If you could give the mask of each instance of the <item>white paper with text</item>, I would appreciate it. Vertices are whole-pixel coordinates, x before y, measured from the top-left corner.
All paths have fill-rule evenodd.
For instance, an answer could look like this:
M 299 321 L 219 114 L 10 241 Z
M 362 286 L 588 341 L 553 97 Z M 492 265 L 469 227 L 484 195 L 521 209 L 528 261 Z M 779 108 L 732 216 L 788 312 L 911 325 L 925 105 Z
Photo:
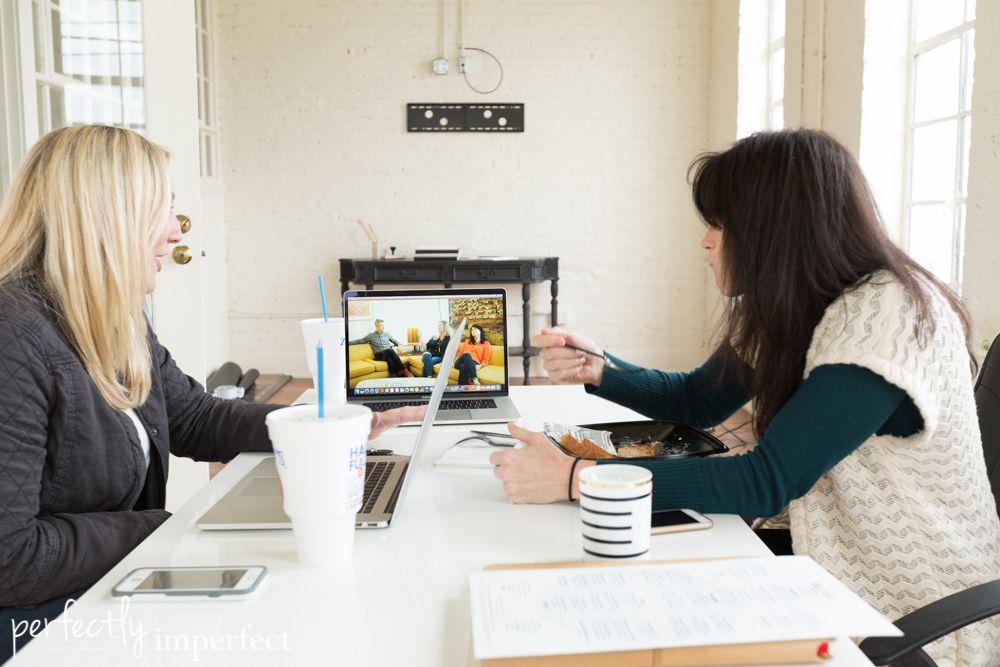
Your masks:
M 789 556 L 673 564 L 522 570 L 499 570 L 469 575 L 475 658 L 480 659 L 587 653 L 705 645 L 866 636 L 901 636 L 892 623 L 808 557 Z

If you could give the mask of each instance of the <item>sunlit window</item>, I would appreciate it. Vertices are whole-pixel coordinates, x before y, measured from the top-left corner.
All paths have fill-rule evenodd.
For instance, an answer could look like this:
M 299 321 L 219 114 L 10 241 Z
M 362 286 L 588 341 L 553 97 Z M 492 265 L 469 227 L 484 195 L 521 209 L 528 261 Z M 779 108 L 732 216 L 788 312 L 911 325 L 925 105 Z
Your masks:
M 745 137 L 762 130 L 779 129 L 784 125 L 784 103 L 785 17 L 786 0 L 739 0 L 739 15 L 737 115 L 737 137 Z
M 143 132 L 145 125 L 141 0 L 31 0 L 39 135 L 62 126 L 77 124 L 109 124 Z
M 212 25 L 211 0 L 195 0 L 198 91 L 198 104 L 200 127 L 200 161 L 201 177 L 209 179 L 218 179 L 218 129 L 215 112 L 214 85 L 214 68 L 212 42 Z
M 768 87 L 767 94 L 768 116 L 768 129 L 781 129 L 784 124 L 784 106 L 783 102 L 784 92 L 785 36 L 785 0 L 769 0 L 768 59 Z
M 908 187 L 906 201 L 906 242 L 909 252 L 936 275 L 956 288 L 960 288 L 967 192 L 974 53 L 975 0 L 912 0 L 911 87 L 908 132 Z

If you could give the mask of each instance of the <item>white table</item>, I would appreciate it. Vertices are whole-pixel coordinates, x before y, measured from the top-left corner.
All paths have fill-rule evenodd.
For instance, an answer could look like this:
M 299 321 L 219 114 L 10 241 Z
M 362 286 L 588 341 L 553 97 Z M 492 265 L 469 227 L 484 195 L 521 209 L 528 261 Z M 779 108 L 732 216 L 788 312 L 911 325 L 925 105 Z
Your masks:
M 193 523 L 265 455 L 241 454 L 160 528 L 94 586 L 65 617 L 79 625 L 60 624 L 30 644 L 13 665 L 133 665 L 140 657 L 143 665 L 184 665 L 197 657 L 200 664 L 267 665 L 277 664 L 400 667 L 473 665 L 467 574 L 495 562 L 577 561 L 582 553 L 577 506 L 567 503 L 538 506 L 510 505 L 490 471 L 440 469 L 431 465 L 468 427 L 436 426 L 423 456 L 413 467 L 407 493 L 390 528 L 357 531 L 353 567 L 340 570 L 309 569 L 297 565 L 291 531 L 200 532 Z M 126 608 L 110 597 L 110 587 L 137 566 L 266 565 L 271 574 L 257 599 L 240 603 L 135 603 Z M 534 386 L 513 388 L 512 396 L 525 418 L 575 423 L 636 419 L 635 413 L 588 395 L 579 387 Z M 652 559 L 712 556 L 758 556 L 770 553 L 736 515 L 712 515 L 716 527 L 706 531 L 652 536 Z M 870 665 L 853 643 L 843 638 L 833 644 L 834 659 L 826 666 Z M 384 434 L 375 446 L 407 452 L 416 431 L 411 427 Z

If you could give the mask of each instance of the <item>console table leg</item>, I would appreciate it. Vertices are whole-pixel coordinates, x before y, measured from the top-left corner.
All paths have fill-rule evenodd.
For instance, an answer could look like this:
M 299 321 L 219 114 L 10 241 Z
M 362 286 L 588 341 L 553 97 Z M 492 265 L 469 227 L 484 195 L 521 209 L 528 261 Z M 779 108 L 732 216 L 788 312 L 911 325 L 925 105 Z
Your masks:
M 551 324 L 554 328 L 559 324 L 558 316 L 558 279 L 553 279 L 551 282 Z
M 524 283 L 522 287 L 522 293 L 523 337 L 522 352 L 524 375 L 524 385 L 530 385 L 529 373 L 530 369 L 530 339 L 529 330 L 530 308 L 530 283 Z
M 346 318 L 346 312 L 343 312 L 344 308 L 344 303 L 343 294 L 350 289 L 350 282 L 341 281 L 341 290 L 340 299 L 341 303 L 340 306 L 342 311 L 341 316 Z

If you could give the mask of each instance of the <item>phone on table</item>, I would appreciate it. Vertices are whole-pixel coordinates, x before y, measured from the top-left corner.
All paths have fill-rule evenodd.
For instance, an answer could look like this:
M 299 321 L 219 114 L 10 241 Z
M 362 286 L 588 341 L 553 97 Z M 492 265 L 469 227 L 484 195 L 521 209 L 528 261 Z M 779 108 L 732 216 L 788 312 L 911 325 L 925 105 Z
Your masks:
M 241 600 L 251 598 L 268 572 L 265 566 L 213 566 L 201 567 L 137 568 L 127 575 L 111 590 L 114 597 L 127 596 L 134 600 L 180 601 L 194 599 L 219 600 Z
M 711 519 L 696 511 L 688 509 L 671 509 L 651 512 L 651 534 L 657 534 L 706 529 L 713 526 Z

